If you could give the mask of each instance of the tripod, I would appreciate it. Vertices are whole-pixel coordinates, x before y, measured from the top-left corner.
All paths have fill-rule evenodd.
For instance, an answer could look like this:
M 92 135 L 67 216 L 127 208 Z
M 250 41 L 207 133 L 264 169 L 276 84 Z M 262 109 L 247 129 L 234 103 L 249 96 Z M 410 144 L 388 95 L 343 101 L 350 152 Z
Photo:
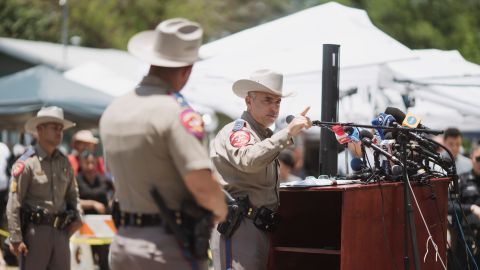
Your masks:
M 404 199 L 405 223 L 404 234 L 405 232 L 404 245 L 404 264 L 405 270 L 410 269 L 409 260 L 409 235 L 412 242 L 412 254 L 413 252 L 415 270 L 420 270 L 420 263 L 419 258 L 415 224 L 413 214 L 413 210 L 412 205 L 410 199 L 410 193 L 407 166 L 407 149 L 408 137 L 404 133 L 400 132 L 397 138 L 397 142 L 400 144 L 402 156 L 403 170 Z

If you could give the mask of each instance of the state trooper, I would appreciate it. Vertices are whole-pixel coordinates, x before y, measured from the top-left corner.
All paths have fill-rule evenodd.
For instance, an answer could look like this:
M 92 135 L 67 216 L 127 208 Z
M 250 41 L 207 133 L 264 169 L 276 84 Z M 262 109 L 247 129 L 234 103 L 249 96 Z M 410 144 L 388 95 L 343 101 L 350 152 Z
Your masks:
M 120 228 L 111 245 L 111 266 L 112 270 L 129 269 L 207 269 L 207 260 L 196 259 L 183 247 L 179 246 L 179 240 L 168 222 L 173 215 L 178 224 L 182 223 L 177 215 L 181 214 L 182 202 L 193 198 L 199 205 L 213 213 L 215 221 L 223 221 L 227 212 L 224 196 L 211 171 L 211 163 L 207 152 L 200 142 L 204 135 L 204 126 L 201 116 L 192 109 L 180 92 L 189 78 L 193 64 L 198 58 L 198 50 L 201 44 L 202 29 L 197 23 L 181 18 L 176 18 L 161 22 L 155 30 L 141 32 L 132 37 L 128 44 L 128 52 L 151 65 L 148 73 L 133 91 L 115 100 L 105 111 L 100 122 L 100 132 L 106 155 L 107 165 L 110 169 L 115 180 L 116 197 L 120 207 Z M 157 190 L 169 210 L 163 212 L 151 195 L 152 189 Z M 209 231 L 205 243 L 208 248 Z
M 50 270 L 55 269 L 61 270 L 70 269 L 70 261 L 69 238 L 81 225 L 81 211 L 77 185 L 72 168 L 67 157 L 57 149 L 63 138 L 63 131 L 75 125 L 72 121 L 64 120 L 63 109 L 54 106 L 43 108 L 25 124 L 25 131 L 36 135 L 37 143 L 26 151 L 16 162 L 13 166 L 11 184 L 7 208 L 10 249 L 15 255 L 20 256 L 20 269 Z
M 213 142 L 210 155 L 217 170 L 226 184 L 224 188 L 233 196 L 244 210 L 237 222 L 233 222 L 234 230 L 226 229 L 226 231 L 233 231 L 233 235 L 229 235 L 220 228 L 230 222 L 231 210 L 227 222 L 220 224 L 219 229 L 223 234 L 216 230 L 212 232 L 211 245 L 215 270 L 225 269 L 246 270 L 266 269 L 269 249 L 269 236 L 268 232 L 273 230 L 277 222 L 277 216 L 275 212 L 279 204 L 279 165 L 278 156 L 281 150 L 293 144 L 292 137 L 296 136 L 301 130 L 310 128 L 312 124 L 309 118 L 305 116 L 309 107 L 297 116 L 283 129 L 274 134 L 269 128 L 274 123 L 278 116 L 282 98 L 292 95 L 283 93 L 283 75 L 271 70 L 265 69 L 256 71 L 247 79 L 238 80 L 233 85 L 233 92 L 245 101 L 247 109 L 240 118 L 222 128 Z

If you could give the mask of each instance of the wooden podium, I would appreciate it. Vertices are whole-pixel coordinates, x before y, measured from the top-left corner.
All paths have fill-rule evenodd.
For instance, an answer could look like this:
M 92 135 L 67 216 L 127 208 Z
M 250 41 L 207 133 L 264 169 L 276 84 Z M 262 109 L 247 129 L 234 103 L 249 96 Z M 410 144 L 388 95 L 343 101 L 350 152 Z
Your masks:
M 342 185 L 338 186 L 318 187 L 302 189 L 294 188 L 281 189 L 279 210 L 282 221 L 277 231 L 272 235 L 269 259 L 269 270 L 291 269 L 299 270 L 316 269 L 333 270 L 337 269 L 348 270 L 376 269 L 381 270 L 404 270 L 404 225 L 405 221 L 403 183 L 396 183 Z M 446 264 L 447 198 L 447 190 L 449 179 L 442 179 L 431 180 L 429 186 L 412 185 L 419 204 L 443 262 Z M 441 262 L 435 260 L 435 250 L 430 241 L 428 245 L 428 254 L 424 263 L 428 235 L 416 205 L 411 196 L 416 229 L 418 252 L 420 260 L 420 270 L 443 269 Z M 411 238 L 409 238 L 409 260 L 410 269 L 414 269 L 414 264 L 411 245 Z M 383 212 L 382 209 L 382 193 L 383 195 Z

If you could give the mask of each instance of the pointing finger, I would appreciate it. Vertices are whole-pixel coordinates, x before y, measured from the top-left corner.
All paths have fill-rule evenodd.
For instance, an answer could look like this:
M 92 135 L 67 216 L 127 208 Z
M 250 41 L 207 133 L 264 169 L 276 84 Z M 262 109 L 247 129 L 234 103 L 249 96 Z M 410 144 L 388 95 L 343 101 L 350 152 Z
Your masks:
M 310 107 L 309 105 L 308 107 L 306 107 L 302 113 L 299 115 L 305 116 L 308 111 L 309 111 Z

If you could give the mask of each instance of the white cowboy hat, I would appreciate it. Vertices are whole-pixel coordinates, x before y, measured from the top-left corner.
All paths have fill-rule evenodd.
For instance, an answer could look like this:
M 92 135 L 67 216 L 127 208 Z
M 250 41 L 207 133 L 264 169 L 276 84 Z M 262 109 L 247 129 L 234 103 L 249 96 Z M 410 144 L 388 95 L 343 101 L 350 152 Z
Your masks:
M 72 140 L 75 141 L 88 142 L 86 143 L 98 144 L 99 140 L 99 139 L 96 138 L 90 130 L 81 130 L 77 132 L 76 132 L 73 137 Z
M 281 97 L 285 97 L 292 96 L 293 92 L 283 94 L 283 75 L 274 71 L 267 69 L 262 69 L 254 72 L 250 75 L 250 79 L 242 79 L 238 80 L 233 84 L 232 88 L 234 93 L 241 98 L 245 98 L 248 94 L 248 92 L 255 91 L 265 92 L 276 95 Z
M 157 26 L 155 30 L 145 31 L 138 33 L 131 38 L 128 43 L 128 50 L 131 54 L 144 61 L 154 66 L 171 67 L 179 67 L 188 66 L 199 60 L 198 51 L 201 46 L 203 31 L 200 25 L 194 22 L 181 18 L 176 18 L 163 21 Z
M 32 118 L 27 121 L 24 127 L 27 132 L 32 133 L 36 133 L 36 129 L 38 125 L 46 123 L 58 123 L 63 125 L 63 130 L 73 127 L 76 123 L 64 119 L 63 109 L 55 106 L 48 107 L 44 107 L 39 111 L 37 112 L 37 116 Z

